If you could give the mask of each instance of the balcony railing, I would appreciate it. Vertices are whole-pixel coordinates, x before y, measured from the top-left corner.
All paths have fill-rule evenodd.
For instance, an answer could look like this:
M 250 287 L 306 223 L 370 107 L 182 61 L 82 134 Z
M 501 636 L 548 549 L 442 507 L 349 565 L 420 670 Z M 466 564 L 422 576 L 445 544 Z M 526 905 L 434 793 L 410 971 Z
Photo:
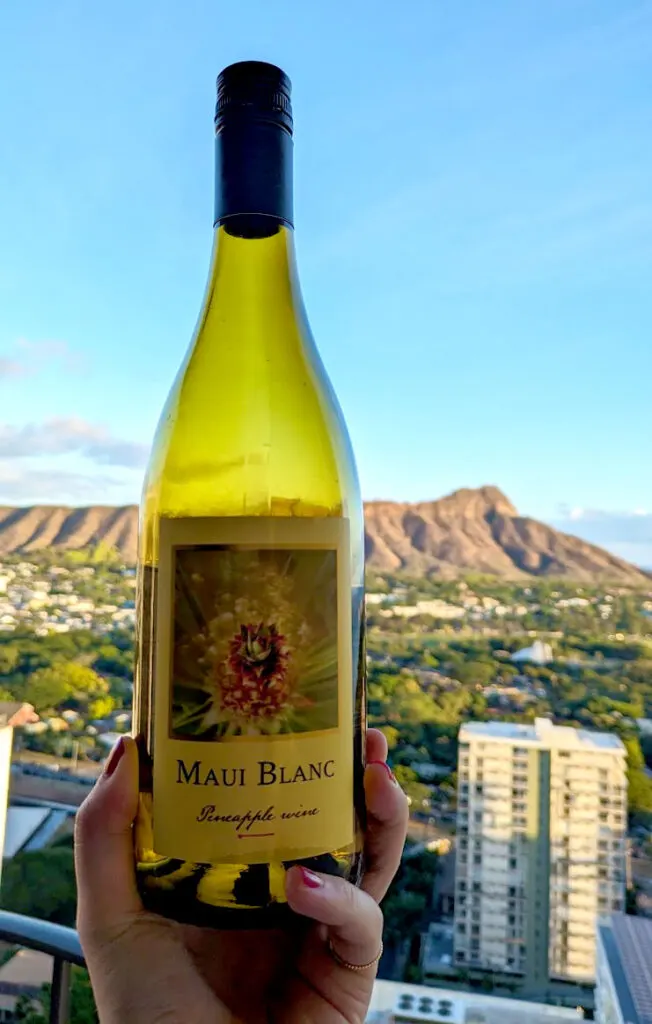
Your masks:
M 53 959 L 52 984 L 49 1017 L 50 1024 L 68 1024 L 70 1012 L 70 998 L 71 964 L 84 966 L 85 962 L 77 934 L 73 929 L 48 922 L 0 910 L 0 938 L 6 942 L 51 955 Z

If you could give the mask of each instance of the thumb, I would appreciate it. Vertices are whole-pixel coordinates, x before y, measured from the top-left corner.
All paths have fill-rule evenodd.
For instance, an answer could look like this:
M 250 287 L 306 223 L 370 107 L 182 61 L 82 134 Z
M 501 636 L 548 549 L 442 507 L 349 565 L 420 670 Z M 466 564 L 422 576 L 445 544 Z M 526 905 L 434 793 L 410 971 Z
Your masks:
M 143 909 L 137 889 L 135 875 L 132 828 L 138 806 L 138 754 L 136 744 L 132 738 L 125 736 L 119 739 L 107 760 L 103 773 L 77 813 L 75 827 L 75 862 L 78 890 L 78 926 L 83 943 L 86 938 L 115 936 Z
M 223 1022 L 234 1019 L 226 1014 L 197 970 L 177 931 L 170 921 L 144 911 L 136 886 L 132 829 L 138 809 L 138 752 L 134 739 L 122 736 L 108 759 L 104 772 L 78 812 L 76 826 L 75 858 L 78 887 L 78 927 L 101 1021 L 106 1024 L 183 1020 Z

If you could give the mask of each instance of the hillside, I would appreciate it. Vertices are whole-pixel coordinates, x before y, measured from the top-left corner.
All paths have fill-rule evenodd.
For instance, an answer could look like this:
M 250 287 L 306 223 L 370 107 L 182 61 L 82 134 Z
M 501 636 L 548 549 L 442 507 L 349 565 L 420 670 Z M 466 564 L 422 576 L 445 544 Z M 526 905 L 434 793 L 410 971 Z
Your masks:
M 79 508 L 59 506 L 32 506 L 18 508 L 0 507 L 0 554 L 35 551 L 53 547 L 64 549 L 77 549 L 101 543 L 120 551 L 128 561 L 135 561 L 137 546 L 137 506 L 94 506 Z
M 367 561 L 370 567 L 383 571 L 435 572 L 446 576 L 472 571 L 513 578 L 525 575 L 563 577 L 579 581 L 607 580 L 628 585 L 649 584 L 649 577 L 634 566 L 589 543 L 560 532 L 536 520 L 520 516 L 509 500 L 496 488 L 463 489 L 438 500 L 413 504 L 379 501 L 365 504 Z M 35 506 L 23 508 L 0 508 L 0 553 L 28 552 L 53 547 L 76 549 L 100 543 L 117 548 L 128 561 L 135 560 L 137 544 L 137 510 L 136 506 L 71 508 L 52 506 Z
M 562 533 L 539 521 L 521 516 L 504 494 L 497 487 L 483 487 L 478 489 L 462 489 L 436 501 L 411 504 L 388 502 L 370 502 L 365 509 L 368 565 L 387 571 L 405 569 L 416 573 L 431 572 L 454 575 L 462 571 L 474 571 L 512 578 L 524 575 L 564 577 L 579 581 L 592 581 L 603 579 L 630 585 L 649 584 L 649 578 L 636 567 L 581 539 Z

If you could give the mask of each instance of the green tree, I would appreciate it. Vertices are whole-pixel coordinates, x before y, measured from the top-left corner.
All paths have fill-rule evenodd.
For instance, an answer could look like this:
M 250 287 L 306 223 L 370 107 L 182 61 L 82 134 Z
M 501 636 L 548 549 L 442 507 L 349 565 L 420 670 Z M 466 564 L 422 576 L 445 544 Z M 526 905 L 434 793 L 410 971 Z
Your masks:
M 652 736 L 646 735 L 641 736 L 639 741 L 642 753 L 644 757 L 646 765 L 651 768 L 652 764 Z
M 7 675 L 15 671 L 20 660 L 20 646 L 11 643 L 0 644 L 0 674 Z
M 628 737 L 623 740 L 627 749 L 628 761 L 627 775 L 628 779 L 628 802 L 630 814 L 647 819 L 652 813 L 652 781 L 645 772 L 645 763 L 639 740 L 635 737 Z
M 107 718 L 115 709 L 117 705 L 116 700 L 110 695 L 104 695 L 90 701 L 88 707 L 88 716 L 91 720 Z
M 396 748 L 400 738 L 400 731 L 391 725 L 385 725 L 380 727 L 380 731 L 385 735 L 389 752 Z
M 438 867 L 438 856 L 434 853 L 425 851 L 417 856 L 403 861 L 382 904 L 385 920 L 384 937 L 388 944 L 397 943 L 417 932 L 432 898 L 434 883 Z
M 76 913 L 76 889 L 72 845 L 50 847 L 43 850 L 19 853 L 4 865 L 3 869 L 0 899 L 3 908 L 21 914 L 69 926 L 74 926 Z
M 435 703 L 433 715 L 431 720 L 439 724 L 458 727 L 473 701 L 473 695 L 465 690 L 454 690 L 441 693 Z
M 422 809 L 424 804 L 429 804 L 431 796 L 430 788 L 426 785 L 418 781 L 418 776 L 414 770 L 404 765 L 398 765 L 393 769 L 397 780 L 406 794 L 411 805 L 415 809 Z
M 87 971 L 73 965 L 71 980 L 70 1024 L 98 1024 L 99 1019 L 97 1013 L 89 977 Z M 16 1020 L 26 1024 L 48 1024 L 49 1018 L 51 991 L 51 985 L 45 985 L 40 999 L 36 1001 L 24 996 L 19 999 L 16 1009 Z
M 108 693 L 108 682 L 90 667 L 74 662 L 67 662 L 57 667 L 69 687 L 72 694 L 78 699 L 82 700 Z
M 56 708 L 62 704 L 71 696 L 70 689 L 63 675 L 54 668 L 42 668 L 32 673 L 26 681 L 24 691 L 24 698 L 40 712 Z
M 91 665 L 95 671 L 108 675 L 130 678 L 132 674 L 132 663 L 133 659 L 131 651 L 120 650 L 115 644 L 103 644 L 99 649 Z
M 91 668 L 73 661 L 55 661 L 52 665 L 38 669 L 30 674 L 25 681 L 24 698 L 34 705 L 38 711 L 59 707 L 65 702 L 72 699 L 83 703 L 94 697 L 98 697 L 108 692 L 108 682 Z
M 427 897 L 425 893 L 411 892 L 398 889 L 388 894 L 383 903 L 383 910 L 385 923 L 384 930 L 384 939 L 387 944 L 396 943 L 413 933 L 422 918 L 427 902 Z
M 469 661 L 454 666 L 453 675 L 465 686 L 485 686 L 489 684 L 496 674 L 497 670 L 497 666 L 489 662 Z
M 628 769 L 642 769 L 645 763 L 639 740 L 635 737 L 628 737 L 624 739 L 624 744 L 626 748 L 627 754 Z

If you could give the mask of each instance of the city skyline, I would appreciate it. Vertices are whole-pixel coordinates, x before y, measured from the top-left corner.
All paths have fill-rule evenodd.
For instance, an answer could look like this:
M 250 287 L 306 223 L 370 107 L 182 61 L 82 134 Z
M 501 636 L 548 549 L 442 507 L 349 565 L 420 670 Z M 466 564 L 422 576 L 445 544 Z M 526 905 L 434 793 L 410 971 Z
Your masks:
M 110 13 L 65 0 L 55 8 L 40 1 L 0 13 L 0 116 L 8 150 L 0 174 L 0 389 L 0 501 L 7 503 L 119 504 L 138 501 L 144 461 L 161 406 L 191 334 L 207 272 L 211 240 L 213 79 L 224 64 L 249 57 L 276 61 L 293 77 L 296 118 L 296 192 L 298 264 L 314 333 L 350 425 L 365 499 L 429 500 L 464 486 L 499 485 L 521 511 L 594 541 L 642 564 L 652 564 L 652 484 L 642 472 L 650 420 L 647 404 L 652 313 L 647 293 L 652 217 L 647 185 L 652 167 L 652 143 L 645 129 L 650 110 L 652 14 L 644 4 L 557 0 L 536 12 L 506 0 L 488 9 L 477 0 L 463 11 L 418 1 L 401 22 L 390 4 L 297 8 L 286 0 L 270 9 L 257 0 L 224 12 L 198 0 L 179 10 L 170 0 L 133 7 L 119 0 Z

